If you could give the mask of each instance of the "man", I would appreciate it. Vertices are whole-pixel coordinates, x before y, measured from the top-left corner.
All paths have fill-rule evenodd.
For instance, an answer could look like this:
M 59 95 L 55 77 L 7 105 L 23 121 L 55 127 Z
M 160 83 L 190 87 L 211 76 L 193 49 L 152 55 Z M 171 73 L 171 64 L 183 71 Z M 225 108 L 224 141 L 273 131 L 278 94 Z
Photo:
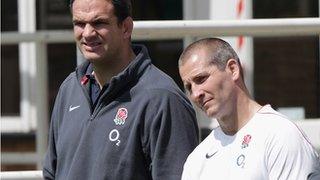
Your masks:
M 62 84 L 58 93 L 52 115 L 49 138 L 49 145 L 43 169 L 44 179 L 95 180 L 135 179 L 139 180 L 150 179 L 168 180 L 181 178 L 183 165 L 187 157 L 198 143 L 198 129 L 192 105 L 175 84 L 173 80 L 151 64 L 147 49 L 143 46 L 131 46 L 131 35 L 133 27 L 133 21 L 131 17 L 131 5 L 129 0 L 74 0 L 71 4 L 74 28 L 74 35 L 78 46 L 87 61 L 78 67 L 75 72 L 71 73 Z
M 253 180 L 274 179 L 319 179 L 319 171 L 320 167 L 319 158 L 317 154 L 302 132 L 291 122 L 285 117 L 272 109 L 270 105 L 261 106 L 250 97 L 247 89 L 244 83 L 242 70 L 238 56 L 229 44 L 221 39 L 213 38 L 207 38 L 195 42 L 186 48 L 180 57 L 179 62 L 179 71 L 185 87 L 189 94 L 190 99 L 210 117 L 216 118 L 219 124 L 211 133 L 189 156 L 184 166 L 183 176 L 182 180 L 229 179 Z

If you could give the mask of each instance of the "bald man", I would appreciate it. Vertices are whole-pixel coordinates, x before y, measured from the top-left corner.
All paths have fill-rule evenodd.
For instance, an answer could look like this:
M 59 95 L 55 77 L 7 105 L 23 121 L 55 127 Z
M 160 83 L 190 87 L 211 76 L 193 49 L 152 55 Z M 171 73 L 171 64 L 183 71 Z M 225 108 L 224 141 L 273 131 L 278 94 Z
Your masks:
M 240 61 L 236 53 L 228 43 L 218 38 L 207 38 L 195 42 L 186 48 L 180 57 L 179 62 L 179 71 L 186 90 L 190 99 L 210 117 L 217 119 L 219 126 L 212 130 L 211 134 L 190 154 L 184 166 L 183 176 L 182 180 L 231 179 L 295 179 L 320 179 L 320 170 L 319 156 L 302 132 L 298 129 L 296 125 L 290 121 L 283 115 L 277 112 L 269 105 L 262 106 L 251 98 L 245 85 Z

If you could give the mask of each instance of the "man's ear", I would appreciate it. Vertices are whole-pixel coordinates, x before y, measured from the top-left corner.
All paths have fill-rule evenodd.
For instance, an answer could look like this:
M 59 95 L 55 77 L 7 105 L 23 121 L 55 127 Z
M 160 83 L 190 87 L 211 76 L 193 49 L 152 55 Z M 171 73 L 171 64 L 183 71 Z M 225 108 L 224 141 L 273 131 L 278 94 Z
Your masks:
M 124 39 L 125 38 L 130 38 L 133 30 L 133 20 L 129 15 L 123 22 L 122 26 L 123 26 Z
M 234 59 L 230 59 L 227 61 L 226 70 L 226 71 L 230 73 L 232 75 L 232 79 L 235 81 L 239 79 L 241 75 L 240 72 L 240 66 L 238 62 Z

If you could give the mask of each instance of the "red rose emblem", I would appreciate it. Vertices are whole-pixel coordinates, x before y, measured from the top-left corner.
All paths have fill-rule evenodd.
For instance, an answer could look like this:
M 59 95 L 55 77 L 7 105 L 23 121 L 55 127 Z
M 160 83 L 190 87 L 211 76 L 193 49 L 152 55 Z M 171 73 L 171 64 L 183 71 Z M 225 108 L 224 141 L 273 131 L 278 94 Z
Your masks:
M 251 135 L 247 134 L 249 135 L 245 135 L 243 139 L 241 147 L 242 149 L 248 147 L 251 140 Z
M 122 120 L 125 120 L 127 117 L 127 110 L 125 108 L 121 108 L 118 110 L 118 114 L 117 112 L 118 116 L 117 117 Z
M 243 143 L 248 144 L 249 144 L 249 143 L 251 139 L 251 135 L 247 134 L 249 135 L 244 136 Z

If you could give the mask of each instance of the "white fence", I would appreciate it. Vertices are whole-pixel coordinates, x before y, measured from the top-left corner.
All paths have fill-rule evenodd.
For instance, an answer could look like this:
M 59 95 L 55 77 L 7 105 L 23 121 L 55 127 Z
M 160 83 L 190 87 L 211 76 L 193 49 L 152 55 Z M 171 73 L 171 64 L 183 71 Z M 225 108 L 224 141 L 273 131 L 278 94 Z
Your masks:
M 3 180 L 41 180 L 43 179 L 42 172 L 43 171 L 10 171 L 6 172 L 0 172 L 0 179 Z
M 134 21 L 133 40 L 153 40 L 178 39 L 188 37 L 221 36 L 236 36 L 241 35 L 258 37 L 275 36 L 320 35 L 320 18 L 297 18 L 295 19 L 261 19 L 239 20 L 197 20 L 187 21 L 183 20 L 171 21 Z M 35 99 L 26 99 L 35 102 L 37 109 L 44 109 L 36 114 L 36 122 L 34 126 L 29 125 L 29 119 L 24 117 L 1 117 L 1 132 L 10 132 L 36 130 L 37 146 L 37 154 L 32 154 L 29 156 L 34 156 L 39 158 L 30 158 L 30 161 L 35 162 L 39 165 L 41 161 L 41 157 L 46 148 L 46 141 L 48 126 L 47 124 L 49 115 L 48 114 L 46 98 L 41 98 L 46 96 L 47 91 L 46 82 L 47 56 L 46 43 L 62 43 L 73 42 L 73 34 L 71 30 L 58 30 L 56 31 L 40 31 L 32 33 L 2 32 L 1 39 L 2 45 L 25 43 L 32 43 L 36 46 L 35 65 L 34 69 L 38 72 L 37 77 L 41 77 L 35 84 L 39 97 L 29 97 Z M 320 147 L 320 119 L 312 121 L 299 121 L 298 124 L 302 129 L 306 129 L 306 134 L 310 137 L 319 149 Z M 41 179 L 41 171 L 28 171 L 26 172 L 0 172 L 0 179 L 6 180 L 13 179 Z M 22 156 L 18 153 L 14 154 L 7 154 L 3 153 L 1 157 L 1 163 L 11 163 L 9 156 L 15 156 L 17 160 Z M 28 111 L 28 109 L 21 109 L 21 111 Z M 22 129 L 26 127 L 31 127 L 31 129 Z M 27 90 L 21 86 L 22 91 Z M 308 125 L 312 122 L 315 124 Z
M 193 37 L 206 36 L 239 36 L 237 35 L 260 37 L 281 36 L 314 35 L 320 35 L 320 18 L 280 18 L 278 19 L 259 19 L 237 20 L 182 20 L 160 21 L 135 21 L 134 23 L 133 40 L 158 40 L 177 39 L 184 38 L 189 36 Z M 49 31 L 38 31 L 34 33 L 3 32 L 2 35 L 1 40 L 3 44 L 16 44 L 22 42 L 37 42 L 54 43 L 73 42 L 73 32 L 70 30 L 53 30 Z

